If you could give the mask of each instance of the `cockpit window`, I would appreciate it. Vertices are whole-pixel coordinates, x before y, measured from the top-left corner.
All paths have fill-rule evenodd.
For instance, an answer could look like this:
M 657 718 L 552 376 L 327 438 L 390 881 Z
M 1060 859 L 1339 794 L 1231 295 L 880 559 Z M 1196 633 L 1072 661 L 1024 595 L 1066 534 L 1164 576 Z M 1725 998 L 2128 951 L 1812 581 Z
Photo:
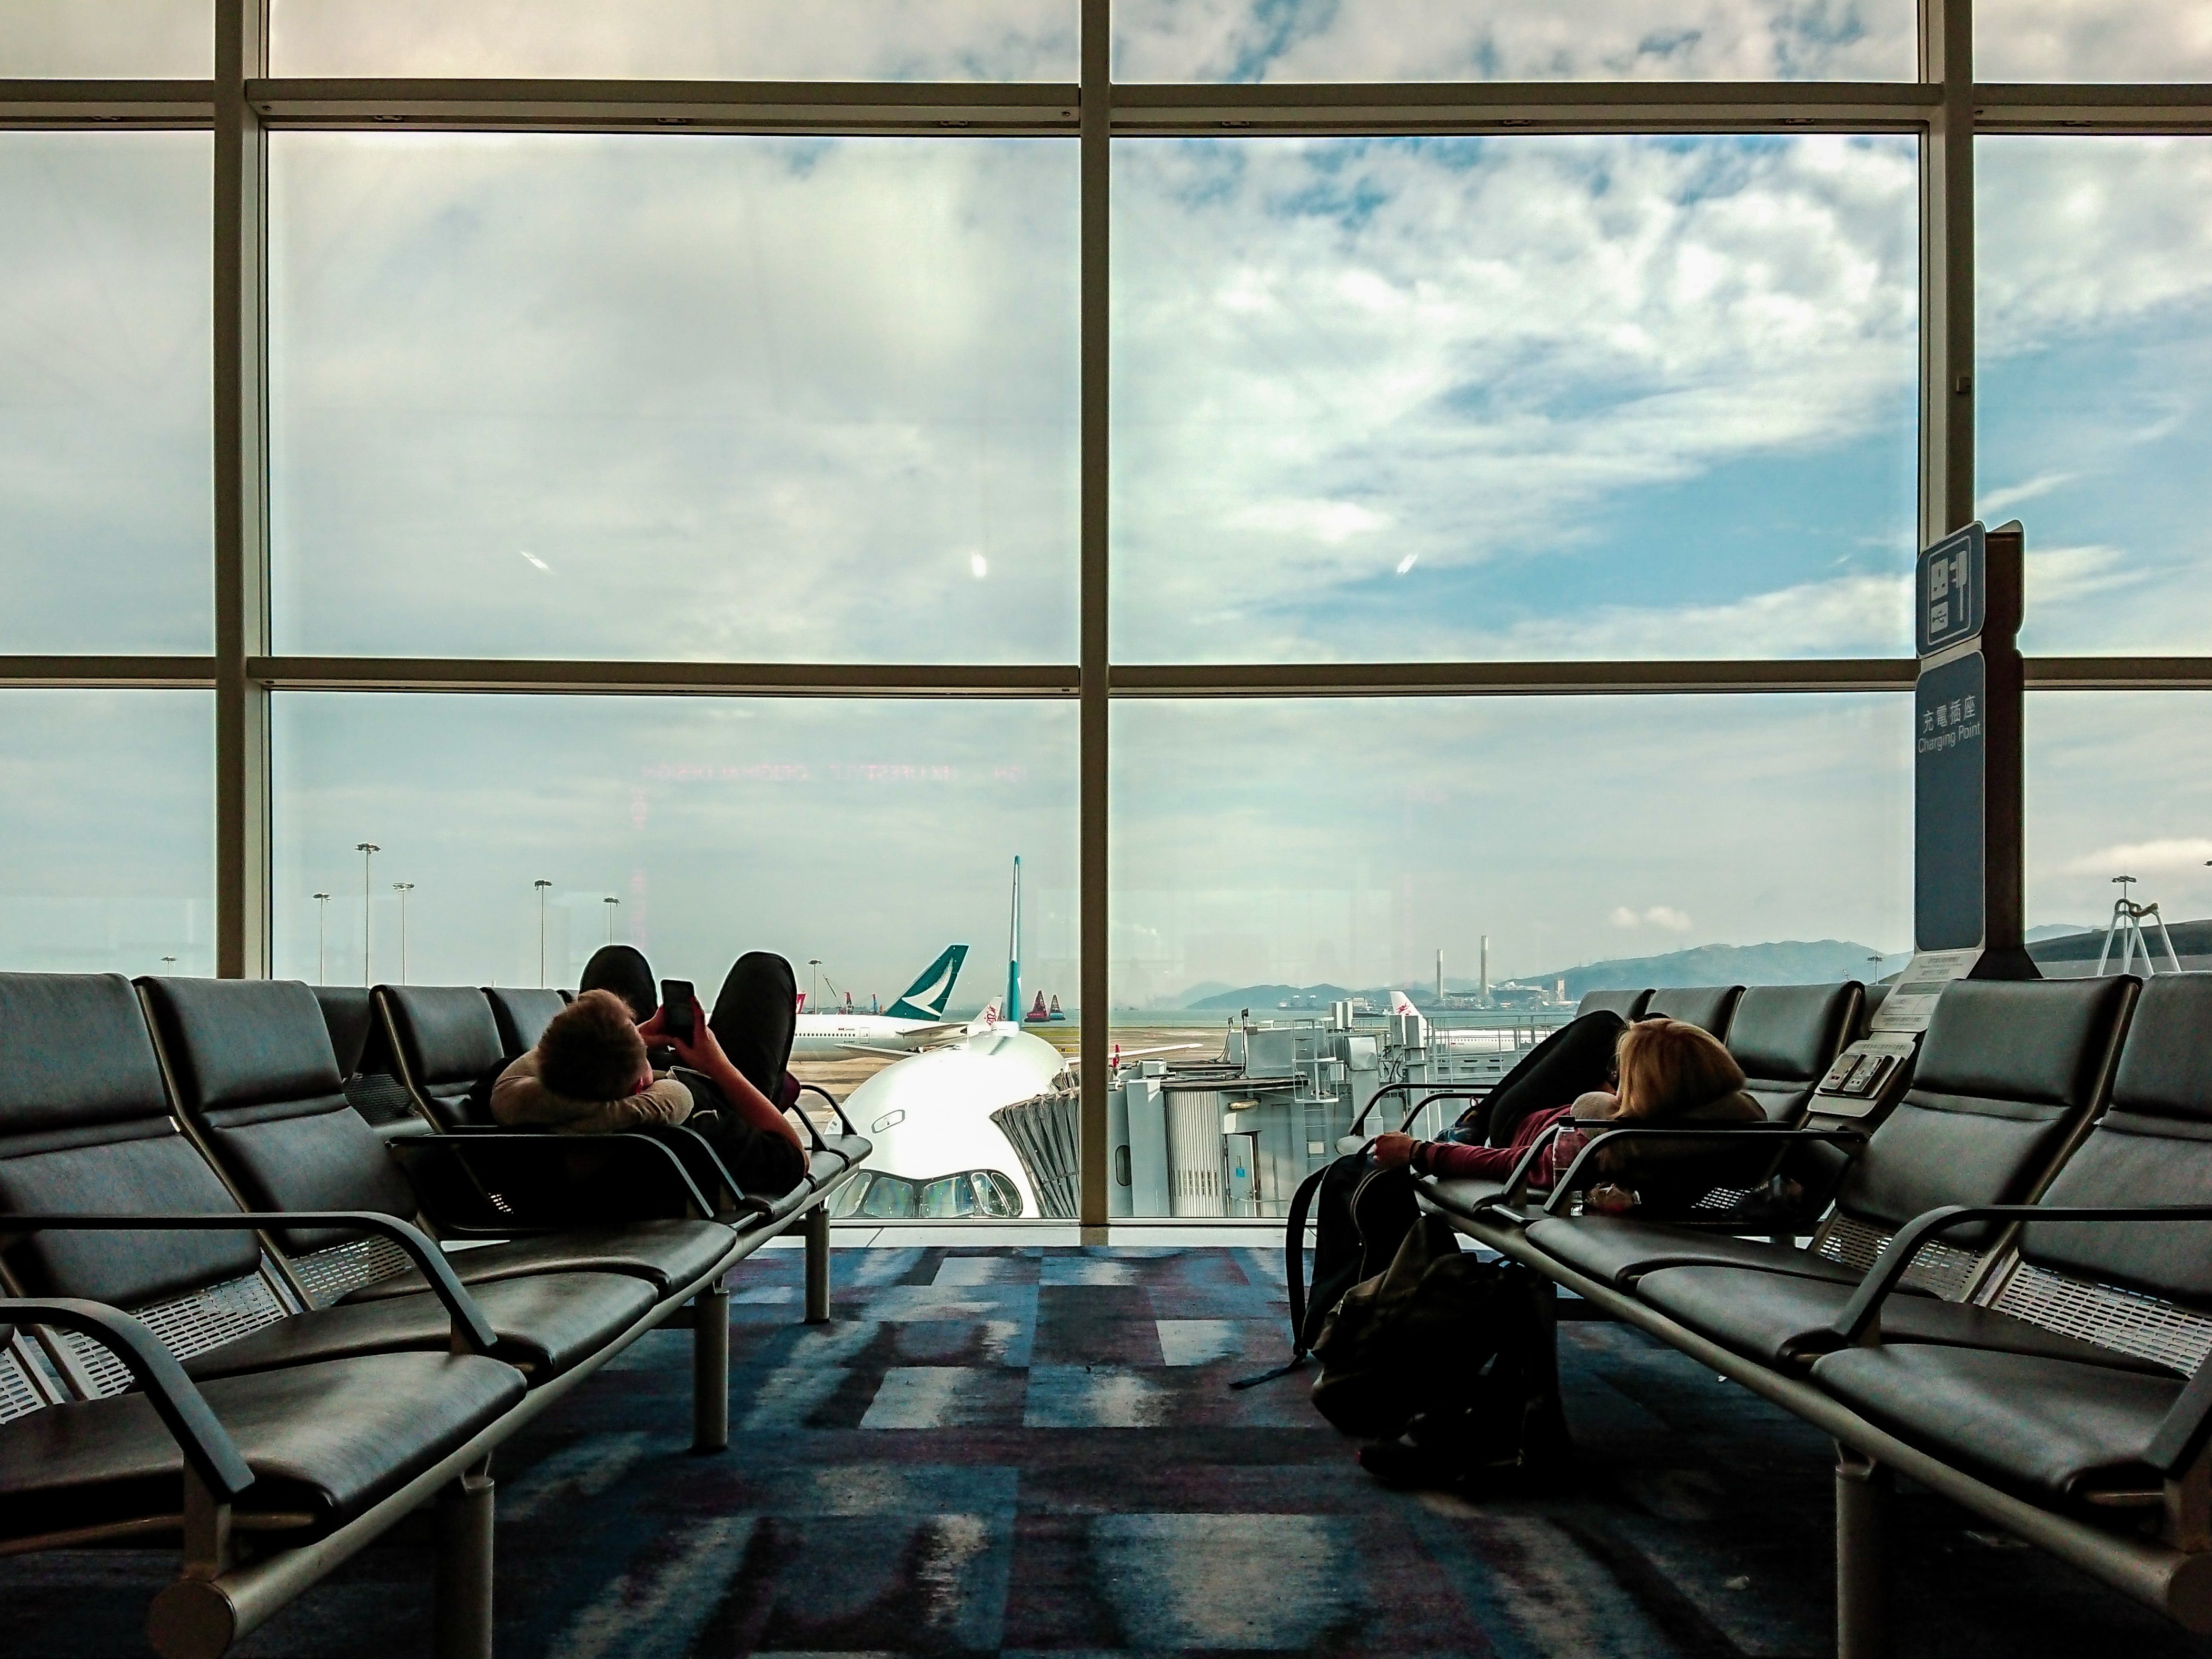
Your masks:
M 1013 1218 L 1022 1216 L 1024 1206 L 1019 1190 L 1009 1176 L 997 1170 L 967 1170 L 921 1182 L 881 1171 L 863 1170 L 832 1200 L 832 1212 L 836 1217 L 887 1220 L 908 1219 Z

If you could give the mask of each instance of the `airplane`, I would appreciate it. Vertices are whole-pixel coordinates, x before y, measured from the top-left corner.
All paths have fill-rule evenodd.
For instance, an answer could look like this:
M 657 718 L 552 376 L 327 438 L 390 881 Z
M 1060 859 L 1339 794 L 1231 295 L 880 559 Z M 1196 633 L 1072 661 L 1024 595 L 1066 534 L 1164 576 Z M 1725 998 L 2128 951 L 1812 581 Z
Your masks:
M 1035 1217 L 1042 1213 L 1027 1170 L 990 1113 L 1006 1106 L 1074 1089 L 1069 1060 L 1051 1044 L 1001 1018 L 995 1000 L 951 1041 L 901 1059 L 861 1083 L 843 1102 L 846 1113 L 875 1147 L 869 1161 L 833 1200 L 833 1215 L 884 1219 Z
M 857 1054 L 912 1054 L 961 1029 L 958 1022 L 945 1020 L 945 1011 L 969 947 L 953 944 L 944 951 L 890 1007 L 879 1014 L 842 1011 L 798 1014 L 792 1054 L 795 1059 L 835 1059 Z

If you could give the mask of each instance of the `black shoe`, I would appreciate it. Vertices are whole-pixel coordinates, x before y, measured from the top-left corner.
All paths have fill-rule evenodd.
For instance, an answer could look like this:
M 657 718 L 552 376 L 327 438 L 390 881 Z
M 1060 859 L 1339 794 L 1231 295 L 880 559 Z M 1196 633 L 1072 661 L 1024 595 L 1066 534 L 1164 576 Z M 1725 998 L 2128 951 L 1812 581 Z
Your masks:
M 611 945 L 598 948 L 587 962 L 579 981 L 579 992 L 597 989 L 611 990 L 622 998 L 639 1024 L 648 1021 L 659 1006 L 659 988 L 647 958 L 631 945 Z

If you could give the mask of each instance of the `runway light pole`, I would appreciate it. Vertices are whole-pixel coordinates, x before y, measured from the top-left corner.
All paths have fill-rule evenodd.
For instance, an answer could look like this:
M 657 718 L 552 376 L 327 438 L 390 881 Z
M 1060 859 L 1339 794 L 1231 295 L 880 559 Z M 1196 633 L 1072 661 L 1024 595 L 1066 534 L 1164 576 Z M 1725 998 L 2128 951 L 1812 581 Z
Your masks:
M 809 964 L 813 972 L 811 975 L 809 996 L 809 1007 L 818 1006 L 819 974 L 820 959 L 810 959 Z
M 545 988 L 547 977 L 547 892 L 552 884 L 548 878 L 538 878 L 533 884 L 540 901 L 540 988 Z
M 413 890 L 416 884 L 410 882 L 392 883 L 393 890 L 398 896 L 399 906 L 399 965 L 398 983 L 407 983 L 406 928 L 407 909 L 406 895 Z
M 331 896 L 329 892 L 319 892 L 311 896 L 318 903 L 319 910 L 318 983 L 327 983 L 326 939 L 327 906 Z
M 613 896 L 607 896 L 602 900 L 606 908 L 607 931 L 606 942 L 611 946 L 614 942 L 616 913 L 620 902 L 619 899 Z
M 372 885 L 370 873 L 374 855 L 380 849 L 376 844 L 357 843 L 356 850 L 364 855 L 363 983 L 365 987 L 371 985 L 371 938 Z

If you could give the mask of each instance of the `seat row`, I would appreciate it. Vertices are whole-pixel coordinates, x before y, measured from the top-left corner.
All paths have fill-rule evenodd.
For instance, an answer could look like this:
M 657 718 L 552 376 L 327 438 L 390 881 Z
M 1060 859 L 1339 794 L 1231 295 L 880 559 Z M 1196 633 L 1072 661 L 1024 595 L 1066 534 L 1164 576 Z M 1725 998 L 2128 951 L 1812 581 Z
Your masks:
M 1427 1182 L 1421 1201 L 1463 1232 L 1817 1425 L 1838 1442 L 1838 1652 L 1854 1659 L 1881 1650 L 1881 1492 L 1899 1471 L 2200 1632 L 2212 1630 L 2212 975 L 2032 982 L 1956 981 L 1941 994 L 1902 1098 L 1867 1134 L 1756 1126 L 1747 1133 L 1843 1147 L 1841 1179 L 1808 1237 L 1749 1237 L 1666 1219 L 1578 1213 L 1604 1148 L 1718 1141 L 1721 1132 L 1627 1127 L 1596 1139 L 1540 1204 L 1521 1186 Z
M 439 1516 L 435 1627 L 441 1656 L 491 1651 L 492 1449 L 646 1332 L 672 1322 L 693 1326 L 695 1449 L 727 1444 L 727 1269 L 804 1217 L 810 1320 L 827 1317 L 827 1200 L 869 1149 L 845 1133 L 790 1194 L 743 1194 L 699 1137 L 408 1134 L 387 1142 L 354 1109 L 317 994 L 296 982 L 0 974 L 0 1552 L 178 1540 L 180 1570 L 149 1609 L 148 1634 L 161 1654 L 213 1657 L 410 1512 L 434 1498 Z M 403 1038 L 397 1076 L 420 1089 Z M 482 1241 L 447 1251 L 430 1234 Z

